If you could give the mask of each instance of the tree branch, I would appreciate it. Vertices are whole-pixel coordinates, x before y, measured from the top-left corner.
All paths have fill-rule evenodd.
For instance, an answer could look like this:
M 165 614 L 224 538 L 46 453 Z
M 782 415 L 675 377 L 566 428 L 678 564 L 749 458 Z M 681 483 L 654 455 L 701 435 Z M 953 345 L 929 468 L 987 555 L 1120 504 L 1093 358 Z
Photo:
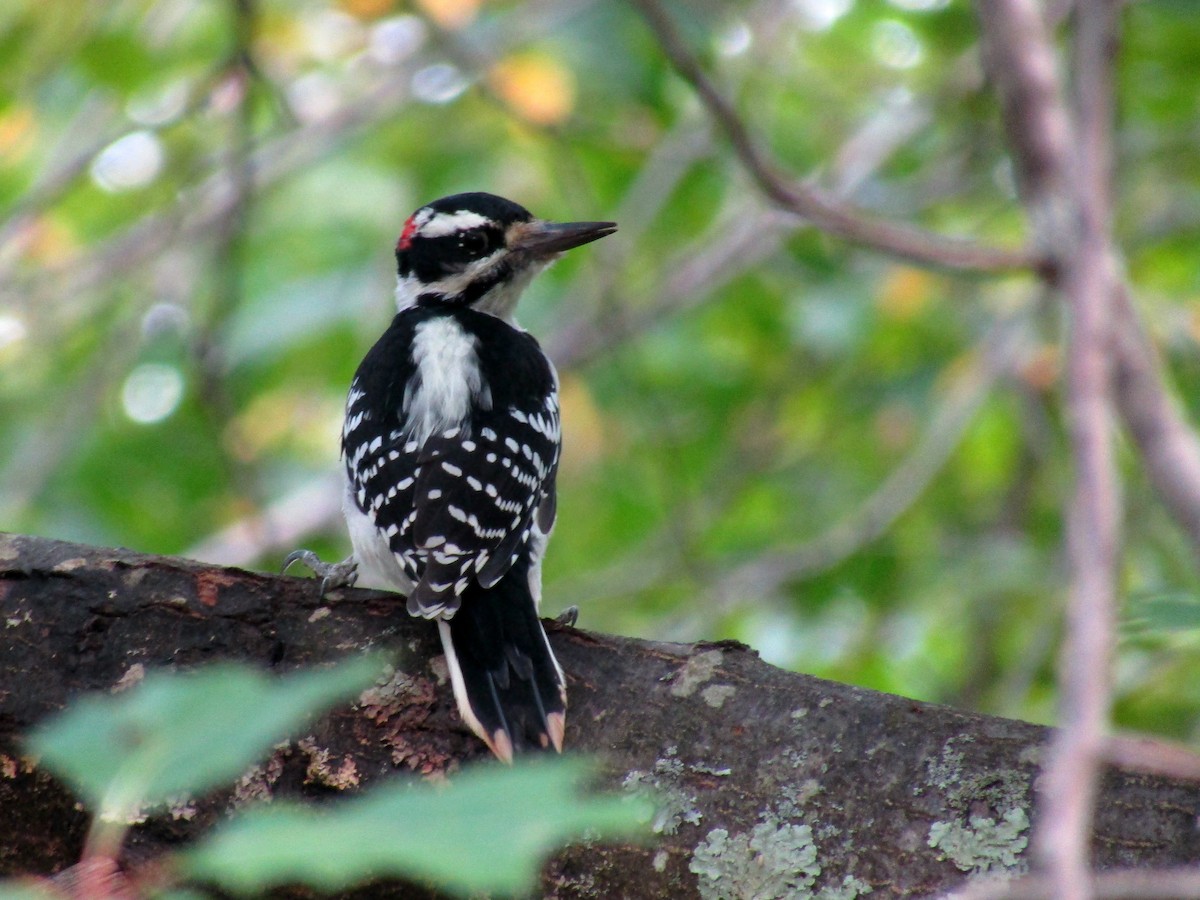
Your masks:
M 979 4 L 988 65 L 1001 97 L 1004 119 L 1036 245 L 1046 253 L 1059 277 L 1070 320 L 1066 352 L 1066 406 L 1076 475 L 1067 511 L 1067 556 L 1069 580 L 1066 630 L 1060 664 L 1060 731 L 1054 743 L 1046 777 L 1044 821 L 1038 843 L 1057 896 L 1067 900 L 1088 898 L 1088 830 L 1093 812 L 1110 705 L 1110 662 L 1115 639 L 1116 565 L 1119 524 L 1119 494 L 1111 426 L 1111 306 L 1116 281 L 1109 192 L 1112 117 L 1110 60 L 1117 26 L 1117 3 L 1106 0 L 1078 5 L 1075 55 L 1076 117 L 1073 124 L 1063 96 L 1052 40 L 1036 0 L 992 0 Z
M 920 265 L 979 272 L 1000 272 L 1038 267 L 1038 258 L 1027 251 L 996 248 L 932 233 L 918 228 L 877 219 L 812 186 L 788 179 L 752 135 L 736 110 L 707 75 L 657 0 L 633 0 L 677 73 L 691 85 L 726 136 L 742 164 L 766 196 L 781 208 L 805 218 L 822 231 Z
M 1114 399 L 1128 434 L 1137 448 L 1146 472 L 1160 499 L 1191 543 L 1195 552 L 1200 556 L 1200 441 L 1181 410 L 1166 382 L 1158 355 L 1137 315 L 1127 285 L 1118 282 L 1114 287 L 1113 320 L 1110 337 L 1114 368 L 1113 377 Z
M 1131 870 L 1102 872 L 1087 880 L 1086 885 L 1096 900 L 1196 900 L 1200 897 L 1200 871 L 1192 867 L 1149 871 Z M 946 896 L 943 900 L 1059 900 L 1055 882 L 1048 876 L 1036 875 L 1008 881 L 998 879 L 969 886 Z
M 969 876 L 1019 872 L 1025 864 L 1038 757 L 1049 733 L 1042 727 L 929 705 L 774 669 L 736 643 L 683 645 L 656 643 L 580 631 L 548 623 L 551 640 L 569 678 L 568 748 L 604 755 L 610 788 L 656 792 L 660 809 L 652 842 L 643 846 L 576 847 L 554 858 L 544 872 L 541 894 L 553 897 L 603 897 L 859 896 L 924 897 L 962 886 Z M 247 660 L 282 671 L 370 648 L 396 653 L 396 675 L 349 707 L 327 717 L 245 776 L 233 790 L 190 801 L 184 817 L 158 816 L 137 830 L 125 863 L 134 867 L 194 835 L 234 807 L 263 798 L 301 795 L 336 802 L 337 793 L 366 788 L 395 773 L 444 773 L 488 753 L 458 721 L 433 625 L 407 616 L 397 595 L 353 589 L 319 600 L 314 581 L 204 566 L 188 561 L 9 535 L 0 535 L 0 806 L 0 873 L 45 873 L 76 861 L 87 820 L 68 793 L 20 751 L 19 735 L 81 692 L 128 684 L 150 668 L 187 667 L 222 659 Z M 1193 830 L 1200 785 L 1111 770 L 1105 779 L 1093 837 L 1098 866 L 1179 866 L 1200 861 Z M 423 897 L 411 886 L 375 885 L 371 897 Z

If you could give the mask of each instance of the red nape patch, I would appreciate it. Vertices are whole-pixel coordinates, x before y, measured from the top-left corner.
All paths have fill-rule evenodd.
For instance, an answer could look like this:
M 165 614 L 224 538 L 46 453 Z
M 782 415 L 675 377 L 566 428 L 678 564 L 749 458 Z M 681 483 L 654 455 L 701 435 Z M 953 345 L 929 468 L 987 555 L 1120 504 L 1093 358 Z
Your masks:
M 413 235 L 417 229 L 416 215 L 412 215 L 406 222 L 397 243 L 396 248 L 397 252 L 407 250 L 410 248 Z

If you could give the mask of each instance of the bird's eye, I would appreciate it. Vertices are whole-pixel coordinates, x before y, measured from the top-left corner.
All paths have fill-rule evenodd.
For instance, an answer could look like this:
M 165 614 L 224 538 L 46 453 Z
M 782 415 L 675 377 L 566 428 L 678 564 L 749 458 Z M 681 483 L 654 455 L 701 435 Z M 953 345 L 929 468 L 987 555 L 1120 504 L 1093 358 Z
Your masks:
M 488 243 L 487 236 L 483 233 L 479 231 L 469 231 L 463 233 L 459 236 L 458 243 L 459 249 L 467 255 L 472 256 L 476 256 L 483 255 L 488 248 Z

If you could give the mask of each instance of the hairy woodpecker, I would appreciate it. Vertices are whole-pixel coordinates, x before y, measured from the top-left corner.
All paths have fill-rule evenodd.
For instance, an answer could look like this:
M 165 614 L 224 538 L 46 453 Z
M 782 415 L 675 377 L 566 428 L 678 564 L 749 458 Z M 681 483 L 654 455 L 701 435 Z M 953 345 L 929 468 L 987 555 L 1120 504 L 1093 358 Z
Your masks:
M 562 749 L 566 706 L 565 681 L 538 617 L 542 558 L 555 519 L 560 430 L 556 372 L 536 340 L 514 321 L 519 296 L 535 275 L 563 252 L 615 232 L 612 222 L 552 223 L 536 219 L 520 205 L 488 193 L 464 193 L 443 198 L 418 209 L 405 223 L 396 245 L 398 315 L 361 363 L 349 389 L 342 439 L 345 479 L 344 510 L 354 554 L 338 565 L 322 563 L 309 550 L 294 551 L 284 565 L 301 560 L 323 578 L 322 591 L 358 582 L 405 593 L 409 614 L 437 621 L 456 701 L 463 720 L 502 761 L 525 749 Z

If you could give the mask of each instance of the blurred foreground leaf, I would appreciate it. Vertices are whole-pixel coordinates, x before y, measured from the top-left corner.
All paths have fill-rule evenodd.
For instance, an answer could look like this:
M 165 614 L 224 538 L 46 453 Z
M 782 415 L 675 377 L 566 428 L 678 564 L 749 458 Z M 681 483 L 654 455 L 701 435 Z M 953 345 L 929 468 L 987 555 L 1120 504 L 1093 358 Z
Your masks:
M 433 880 L 441 887 L 465 894 L 478 891 L 512 894 L 532 888 L 546 854 L 573 839 L 645 835 L 651 810 L 646 802 L 628 798 L 584 795 L 579 791 L 594 769 L 582 760 L 558 758 L 506 767 L 482 765 L 454 778 L 449 786 L 395 782 L 326 810 L 277 803 L 255 809 L 219 827 L 211 837 L 183 856 L 183 873 L 246 894 L 278 885 L 302 883 L 318 889 L 337 890 L 371 878 L 400 877 Z
M 380 674 L 384 663 L 377 657 L 359 657 L 325 670 L 312 670 L 276 678 L 244 665 L 220 664 L 192 673 L 154 673 L 133 689 L 120 694 L 86 696 L 32 733 L 28 746 L 47 766 L 71 783 L 102 818 L 121 819 L 180 794 L 197 793 L 233 780 L 316 713 L 360 693 Z
M 0 900 L 52 900 L 59 895 L 53 892 L 48 885 L 43 886 L 31 881 L 21 881 L 15 880 L 0 882 Z

